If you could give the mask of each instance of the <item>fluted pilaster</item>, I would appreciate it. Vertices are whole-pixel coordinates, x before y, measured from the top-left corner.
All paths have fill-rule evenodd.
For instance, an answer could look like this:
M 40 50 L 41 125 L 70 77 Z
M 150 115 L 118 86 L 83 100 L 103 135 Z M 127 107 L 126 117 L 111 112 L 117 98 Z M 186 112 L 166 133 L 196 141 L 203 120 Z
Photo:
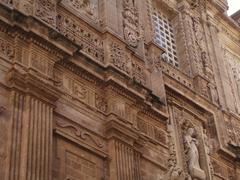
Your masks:
M 10 80 L 12 84 L 11 103 L 11 110 L 10 127 L 9 136 L 11 140 L 8 147 L 9 149 L 8 161 L 9 166 L 6 179 L 9 180 L 47 180 L 51 179 L 51 169 L 52 159 L 51 155 L 52 149 L 52 136 L 53 108 L 54 108 L 52 99 L 50 98 L 53 94 L 46 89 L 44 93 L 40 94 L 43 90 L 40 84 L 38 90 L 34 91 L 34 85 L 30 83 L 37 83 L 37 78 L 35 81 L 27 80 L 25 75 L 23 78 L 20 74 L 14 72 L 11 76 Z M 19 79 L 15 80 L 16 74 Z M 23 82 L 20 81 L 25 79 L 25 81 Z
M 131 147 L 121 142 L 116 140 L 115 142 L 114 140 L 115 148 L 116 163 L 117 169 L 117 179 L 120 180 L 140 180 L 140 168 L 139 170 L 140 164 L 140 154 L 137 152 Z

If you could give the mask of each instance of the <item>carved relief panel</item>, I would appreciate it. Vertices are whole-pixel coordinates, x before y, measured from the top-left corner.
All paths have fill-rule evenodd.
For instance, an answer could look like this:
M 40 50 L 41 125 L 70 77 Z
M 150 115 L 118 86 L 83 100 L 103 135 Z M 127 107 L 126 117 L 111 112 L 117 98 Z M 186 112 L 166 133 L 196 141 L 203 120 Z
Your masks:
M 12 43 L 9 42 L 4 39 L 0 38 L 0 57 L 9 61 L 12 61 L 14 59 L 15 55 L 15 51 Z
M 64 7 L 70 11 L 74 15 L 84 19 L 88 20 L 93 23 L 98 25 L 102 22 L 100 22 L 99 9 L 99 4 L 98 0 L 63 0 L 61 3 Z
M 56 24 L 56 6 L 57 4 L 55 0 L 36 0 L 35 3 L 35 16 L 37 16 L 37 17 L 51 26 L 55 26 Z
M 137 120 L 137 127 L 140 131 L 142 133 L 152 139 L 163 145 L 167 146 L 167 143 L 168 139 L 167 134 L 164 130 L 159 127 L 158 127 L 152 123 L 148 122 L 148 120 L 145 120 L 139 117 Z
M 226 128 L 226 132 L 227 136 L 225 136 L 225 145 L 229 145 L 230 144 L 236 146 L 240 146 L 240 123 L 239 119 L 235 118 L 236 117 L 229 115 L 231 116 L 225 115 L 224 118 L 224 125 Z
M 57 17 L 56 23 L 57 23 L 56 27 L 58 31 L 70 40 L 74 42 L 81 47 L 81 52 L 97 62 L 102 63 L 104 62 L 104 58 L 103 43 L 101 36 L 97 33 L 81 23 L 79 18 L 73 16 L 67 12 L 62 8 L 59 7 Z
M 70 100 L 75 103 L 78 104 L 84 103 L 85 104 L 91 106 L 95 108 L 99 111 L 103 113 L 106 113 L 108 109 L 108 103 L 106 97 L 105 97 L 102 95 L 100 89 L 99 91 L 95 89 L 90 85 L 87 82 L 78 80 L 78 78 L 72 74 L 64 73 L 63 74 L 59 73 L 61 74 L 60 79 L 60 81 L 62 85 L 58 87 L 62 90 L 61 91 L 65 93 L 65 98 Z
M 181 13 L 178 18 L 178 22 L 180 30 L 179 33 L 184 35 L 184 39 L 180 40 L 185 44 L 183 50 L 185 51 L 183 56 L 187 57 L 189 63 L 191 67 L 191 74 L 194 76 L 199 75 L 205 77 L 211 81 L 213 77 L 213 73 L 212 66 L 206 39 L 206 1 L 193 1 L 189 2 L 182 3 L 179 7 Z
M 148 85 L 149 78 L 147 72 L 145 65 L 145 62 L 137 56 L 133 55 L 130 49 L 126 48 L 125 44 L 124 44 L 116 39 L 113 40 L 111 37 L 105 42 L 107 46 L 105 53 L 108 54 L 108 62 L 116 68 L 131 78 L 132 78 L 134 83 L 136 83 L 141 84 L 145 86 Z
M 231 97 L 228 97 L 232 100 L 231 104 L 228 105 L 231 107 L 229 107 L 232 112 L 240 113 L 240 57 L 237 56 L 233 53 L 228 50 L 224 48 L 223 50 L 224 54 L 224 63 L 227 68 L 228 78 L 228 83 L 231 89 Z
M 138 46 L 139 38 L 140 38 L 139 27 L 138 10 L 137 12 L 135 1 L 133 0 L 123 0 L 123 14 L 122 12 L 123 18 L 123 27 L 124 37 L 128 44 L 133 47 L 135 48 Z
M 180 143 L 175 146 L 181 149 L 178 149 L 178 157 L 181 157 L 181 161 L 177 163 L 183 168 L 186 178 L 191 179 L 205 180 L 212 179 L 211 170 L 210 151 L 209 149 L 210 147 L 208 139 L 210 139 L 208 134 L 203 129 L 202 124 L 200 119 L 186 111 L 173 107 L 173 114 L 174 122 L 176 123 L 175 127 L 177 131 L 176 138 L 177 138 L 176 142 L 180 141 Z
M 109 46 L 110 46 L 110 54 L 109 52 L 110 58 L 110 63 L 111 63 L 116 67 L 130 76 L 131 75 L 132 65 L 131 57 L 129 51 L 128 53 L 124 46 L 116 42 L 112 41 Z

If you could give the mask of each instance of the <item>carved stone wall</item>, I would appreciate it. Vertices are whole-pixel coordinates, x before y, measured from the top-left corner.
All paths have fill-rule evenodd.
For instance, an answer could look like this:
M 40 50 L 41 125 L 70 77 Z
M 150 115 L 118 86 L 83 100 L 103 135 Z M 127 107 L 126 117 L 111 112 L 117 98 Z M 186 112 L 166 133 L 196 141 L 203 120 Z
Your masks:
M 240 28 L 225 14 L 227 3 L 223 0 L 110 0 L 10 0 L 0 0 L 0 179 L 7 180 L 178 180 L 240 180 L 239 154 L 240 150 L 240 86 L 239 82 L 240 44 Z M 163 60 L 162 54 L 170 52 L 177 58 L 178 67 Z M 159 31 L 159 41 L 164 36 L 163 41 L 170 41 L 167 50 L 156 44 L 154 31 Z M 152 15 L 155 11 L 164 14 L 164 18 L 155 26 Z M 174 51 L 169 47 L 174 45 Z

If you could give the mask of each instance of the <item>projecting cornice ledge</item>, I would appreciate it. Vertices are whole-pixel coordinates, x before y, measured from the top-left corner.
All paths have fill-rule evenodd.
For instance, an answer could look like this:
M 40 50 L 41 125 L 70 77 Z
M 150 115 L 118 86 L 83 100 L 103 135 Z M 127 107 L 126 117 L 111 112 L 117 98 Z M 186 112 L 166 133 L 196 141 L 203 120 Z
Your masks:
M 34 75 L 30 73 L 20 73 L 17 69 L 13 68 L 11 68 L 7 75 L 8 85 L 12 90 L 16 90 L 22 92 L 22 93 L 31 95 L 36 97 L 37 98 L 41 99 L 54 106 L 54 102 L 56 102 L 60 97 L 60 92 L 52 85 L 48 83 L 43 81 Z
M 0 3 L 0 21 L 2 25 L 1 29 L 2 28 L 11 33 L 21 31 L 23 35 L 27 34 L 26 38 L 31 39 L 31 35 L 42 39 L 42 41 L 46 41 L 49 45 L 55 47 L 52 49 L 58 49 L 60 53 L 61 52 L 67 55 L 72 56 L 81 49 L 81 46 L 70 40 L 59 32 L 56 28 L 54 28 L 32 16 L 28 16 L 15 9 L 11 9 L 8 7 Z

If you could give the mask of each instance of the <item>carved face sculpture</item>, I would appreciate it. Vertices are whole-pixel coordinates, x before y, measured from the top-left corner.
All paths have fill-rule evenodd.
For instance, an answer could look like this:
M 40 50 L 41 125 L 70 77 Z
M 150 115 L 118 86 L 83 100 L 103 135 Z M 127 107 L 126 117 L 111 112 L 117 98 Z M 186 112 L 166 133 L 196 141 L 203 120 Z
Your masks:
M 193 136 L 195 131 L 194 130 L 193 128 L 189 128 L 187 131 L 187 134 L 191 136 Z

